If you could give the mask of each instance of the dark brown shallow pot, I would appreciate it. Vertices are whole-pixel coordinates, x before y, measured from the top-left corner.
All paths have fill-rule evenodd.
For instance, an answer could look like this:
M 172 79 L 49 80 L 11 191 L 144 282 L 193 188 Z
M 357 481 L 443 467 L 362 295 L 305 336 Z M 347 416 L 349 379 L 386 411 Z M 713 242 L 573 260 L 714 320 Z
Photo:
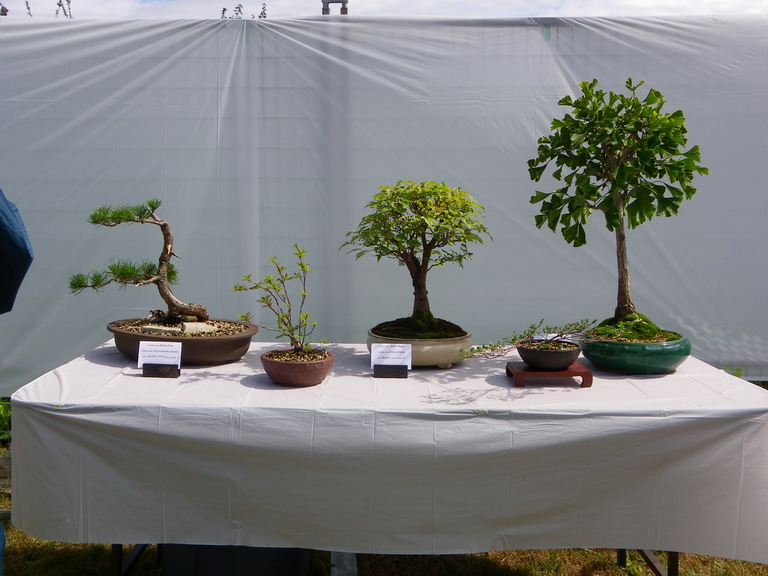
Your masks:
M 182 364 L 191 365 L 219 365 L 237 361 L 248 351 L 252 337 L 258 333 L 258 327 L 251 323 L 229 320 L 218 320 L 247 326 L 247 330 L 233 335 L 185 337 L 138 333 L 120 328 L 123 323 L 135 321 L 131 319 L 116 320 L 108 324 L 107 329 L 113 334 L 116 346 L 119 351 L 130 358 L 137 360 L 140 341 L 169 342 L 182 342 Z
M 579 356 L 581 350 L 578 344 L 575 348 L 562 350 L 548 349 L 544 349 L 533 347 L 527 347 L 519 343 L 517 350 L 522 360 L 531 368 L 535 370 L 552 371 L 559 371 L 565 369 L 574 363 Z
M 276 360 L 269 357 L 270 352 L 265 352 L 261 357 L 262 366 L 270 379 L 276 384 L 288 387 L 310 387 L 321 383 L 328 375 L 335 361 L 334 355 L 330 351 L 328 357 L 320 360 L 304 362 L 299 362 Z

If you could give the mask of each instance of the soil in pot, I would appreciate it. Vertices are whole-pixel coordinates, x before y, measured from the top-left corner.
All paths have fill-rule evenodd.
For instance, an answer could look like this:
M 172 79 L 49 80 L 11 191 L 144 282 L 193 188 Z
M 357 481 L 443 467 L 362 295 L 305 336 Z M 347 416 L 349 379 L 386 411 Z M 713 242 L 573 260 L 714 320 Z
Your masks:
M 567 341 L 551 341 L 535 340 L 528 343 L 519 343 L 516 348 L 522 360 L 533 370 L 552 371 L 557 371 L 564 370 L 570 366 L 576 361 L 580 354 L 581 350 L 579 345 L 573 342 Z
M 427 320 L 420 320 L 411 316 L 381 323 L 373 327 L 370 331 L 377 336 L 389 338 L 414 339 L 431 339 L 454 338 L 466 336 L 467 332 L 457 325 L 446 320 L 438 318 L 431 318 Z
M 191 365 L 218 365 L 237 361 L 248 351 L 252 337 L 258 333 L 258 326 L 247 322 L 228 320 L 212 319 L 202 323 L 210 328 L 206 331 L 185 330 L 182 324 L 164 325 L 150 324 L 155 327 L 147 329 L 148 322 L 142 319 L 125 319 L 109 323 L 107 329 L 113 334 L 116 346 L 119 351 L 133 360 L 137 360 L 140 341 L 182 342 L 182 364 Z

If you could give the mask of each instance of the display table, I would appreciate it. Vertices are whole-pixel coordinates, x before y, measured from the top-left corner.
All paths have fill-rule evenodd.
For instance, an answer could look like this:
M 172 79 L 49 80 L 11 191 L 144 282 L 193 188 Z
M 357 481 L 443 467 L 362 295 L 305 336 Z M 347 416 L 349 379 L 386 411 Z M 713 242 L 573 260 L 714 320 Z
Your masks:
M 294 389 L 273 386 L 260 367 L 259 353 L 269 346 L 257 342 L 239 363 L 215 367 L 184 367 L 178 379 L 147 378 L 109 343 L 29 383 L 13 395 L 13 524 L 32 536 L 53 541 L 93 543 L 173 543 L 292 547 L 366 553 L 468 553 L 504 549 L 582 548 L 587 547 L 674 550 L 768 563 L 768 392 L 690 357 L 673 375 L 620 377 L 596 371 L 589 389 L 574 381 L 535 379 L 518 389 L 505 374 L 506 359 L 470 359 L 449 370 L 419 369 L 404 379 L 373 379 L 368 352 L 363 345 L 331 345 L 338 359 L 329 379 L 314 388 Z

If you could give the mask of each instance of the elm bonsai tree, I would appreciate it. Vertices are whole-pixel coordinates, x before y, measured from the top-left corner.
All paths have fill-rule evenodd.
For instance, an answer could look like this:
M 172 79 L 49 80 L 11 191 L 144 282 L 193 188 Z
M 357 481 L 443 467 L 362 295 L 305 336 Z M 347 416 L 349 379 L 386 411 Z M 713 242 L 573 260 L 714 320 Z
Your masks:
M 176 282 L 177 272 L 170 260 L 175 256 L 173 236 L 168 222 L 158 217 L 156 213 L 161 204 L 159 199 L 151 199 L 139 205 L 125 205 L 114 207 L 107 205 L 96 209 L 89 216 L 89 223 L 100 226 L 114 227 L 123 224 L 151 224 L 159 227 L 163 237 L 163 247 L 157 264 L 146 261 L 137 262 L 118 260 L 111 262 L 103 271 L 93 271 L 87 274 L 79 273 L 71 276 L 69 282 L 69 292 L 76 294 L 88 289 L 97 291 L 111 283 L 140 286 L 154 284 L 167 306 L 167 312 L 153 311 L 154 320 L 172 322 L 185 317 L 195 317 L 200 321 L 207 321 L 209 316 L 205 306 L 196 304 L 188 304 L 178 299 L 171 290 L 171 285 Z
M 594 210 L 604 213 L 606 228 L 615 235 L 618 276 L 617 304 L 613 316 L 602 324 L 631 324 L 643 332 L 660 330 L 638 313 L 631 299 L 629 267 L 626 244 L 626 231 L 637 227 L 656 216 L 668 217 L 677 214 L 682 202 L 693 197 L 696 191 L 692 184 L 695 173 L 707 175 L 708 169 L 700 164 L 700 151 L 698 145 L 687 149 L 685 118 L 681 110 L 663 114 L 664 98 L 658 90 L 650 89 L 642 100 L 636 92 L 645 82 L 634 83 L 630 77 L 625 84 L 628 94 L 606 92 L 597 88 L 598 79 L 580 83 L 581 93 L 576 99 L 566 95 L 558 103 L 571 109 L 563 117 L 552 121 L 550 135 L 539 138 L 537 157 L 527 161 L 531 180 L 539 182 L 547 168 L 554 164 L 553 177 L 565 185 L 550 192 L 536 191 L 529 202 L 542 205 L 534 220 L 538 229 L 546 225 L 553 231 L 559 229 L 567 243 L 577 246 L 586 244 L 585 224 Z
M 413 288 L 413 306 L 411 316 L 378 325 L 371 331 L 381 336 L 416 338 L 429 338 L 466 335 L 465 331 L 454 324 L 435 318 L 431 312 L 427 287 L 427 275 L 432 268 L 455 262 L 460 266 L 473 255 L 469 248 L 472 243 L 482 243 L 484 236 L 490 236 L 481 220 L 484 208 L 462 189 L 431 181 L 417 182 L 400 180 L 393 186 L 383 186 L 366 207 L 370 212 L 363 216 L 356 229 L 346 234 L 347 240 L 341 247 L 351 247 L 349 251 L 359 258 L 371 252 L 378 261 L 385 257 L 396 259 L 406 267 L 410 275 Z

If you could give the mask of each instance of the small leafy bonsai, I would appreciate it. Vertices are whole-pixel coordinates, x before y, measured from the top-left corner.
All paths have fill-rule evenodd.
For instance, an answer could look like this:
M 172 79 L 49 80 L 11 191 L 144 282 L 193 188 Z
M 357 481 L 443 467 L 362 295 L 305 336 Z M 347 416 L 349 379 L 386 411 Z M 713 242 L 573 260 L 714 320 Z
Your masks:
M 617 304 L 613 315 L 600 325 L 624 324 L 625 335 L 637 334 L 635 339 L 678 339 L 679 335 L 664 332 L 637 311 L 631 299 L 629 267 L 626 244 L 626 231 L 637 227 L 656 216 L 668 217 L 677 214 L 682 202 L 693 197 L 696 191 L 692 183 L 695 174 L 708 174 L 708 169 L 700 164 L 700 151 L 698 145 L 687 149 L 685 118 L 681 110 L 669 113 L 661 112 L 666 100 L 658 90 L 652 89 L 642 98 L 636 93 L 644 82 L 634 83 L 631 78 L 626 81 L 627 94 L 602 91 L 597 88 L 598 79 L 580 83 L 581 93 L 576 99 L 566 95 L 558 103 L 571 109 L 563 117 L 552 121 L 550 135 L 539 138 L 537 156 L 527 162 L 531 179 L 538 183 L 548 168 L 554 166 L 551 177 L 565 184 L 551 192 L 536 191 L 529 202 L 541 205 L 535 220 L 538 229 L 545 225 L 555 232 L 559 228 L 567 243 L 577 246 L 586 244 L 585 226 L 592 211 L 602 211 L 607 229 L 615 234 L 618 273 Z
M 240 284 L 233 285 L 233 290 L 238 292 L 254 290 L 264 293 L 257 300 L 263 308 L 272 312 L 276 319 L 276 327 L 258 325 L 262 328 L 278 333 L 277 338 L 287 338 L 290 342 L 291 349 L 273 351 L 269 353 L 270 359 L 292 361 L 311 361 L 327 358 L 329 354 L 325 349 L 311 346 L 309 339 L 318 323 L 309 321 L 310 315 L 304 308 L 307 296 L 307 278 L 311 269 L 305 260 L 306 252 L 297 244 L 293 245 L 297 266 L 296 271 L 290 273 L 277 257 L 271 257 L 270 262 L 275 266 L 275 274 L 265 276 L 261 281 L 253 281 L 251 275 L 246 275 Z M 289 289 L 289 284 L 295 281 L 300 286 L 292 297 Z M 251 322 L 251 314 L 241 315 L 241 319 Z
M 473 256 L 468 245 L 483 242 L 483 237 L 489 235 L 481 219 L 485 209 L 462 189 L 431 181 L 417 182 L 400 180 L 393 186 L 383 186 L 366 207 L 370 212 L 363 216 L 356 229 L 346 234 L 347 240 L 341 247 L 350 247 L 349 253 L 354 253 L 359 258 L 371 252 L 379 261 L 384 257 L 396 259 L 406 267 L 410 275 L 413 288 L 413 306 L 411 316 L 380 324 L 371 331 L 380 336 L 411 338 L 436 338 L 462 336 L 467 333 L 456 325 L 433 316 L 428 298 L 427 275 L 432 268 L 455 262 L 463 267 L 463 262 Z
M 99 226 L 115 227 L 121 224 L 152 224 L 159 228 L 163 237 L 163 247 L 157 264 L 147 261 L 138 262 L 123 260 L 112 261 L 104 270 L 72 275 L 69 280 L 70 293 L 77 294 L 87 289 L 99 290 L 109 284 L 114 283 L 124 286 L 129 285 L 142 286 L 154 283 L 167 306 L 167 311 L 156 310 L 151 312 L 152 321 L 171 324 L 192 317 L 200 321 L 207 321 L 209 317 L 206 307 L 198 304 L 189 304 L 181 301 L 173 293 L 171 287 L 177 280 L 177 272 L 171 261 L 171 257 L 178 257 L 174 251 L 174 241 L 169 223 L 156 215 L 162 201 L 156 199 L 151 199 L 139 205 L 103 206 L 93 211 L 88 218 L 89 223 Z
M 531 325 L 521 333 L 513 333 L 493 343 L 476 346 L 461 352 L 462 358 L 476 357 L 495 358 L 504 356 L 517 347 L 523 347 L 547 350 L 566 350 L 580 347 L 576 342 L 582 339 L 589 329 L 595 324 L 594 320 L 584 319 L 559 326 L 544 325 L 543 319 L 536 323 Z

